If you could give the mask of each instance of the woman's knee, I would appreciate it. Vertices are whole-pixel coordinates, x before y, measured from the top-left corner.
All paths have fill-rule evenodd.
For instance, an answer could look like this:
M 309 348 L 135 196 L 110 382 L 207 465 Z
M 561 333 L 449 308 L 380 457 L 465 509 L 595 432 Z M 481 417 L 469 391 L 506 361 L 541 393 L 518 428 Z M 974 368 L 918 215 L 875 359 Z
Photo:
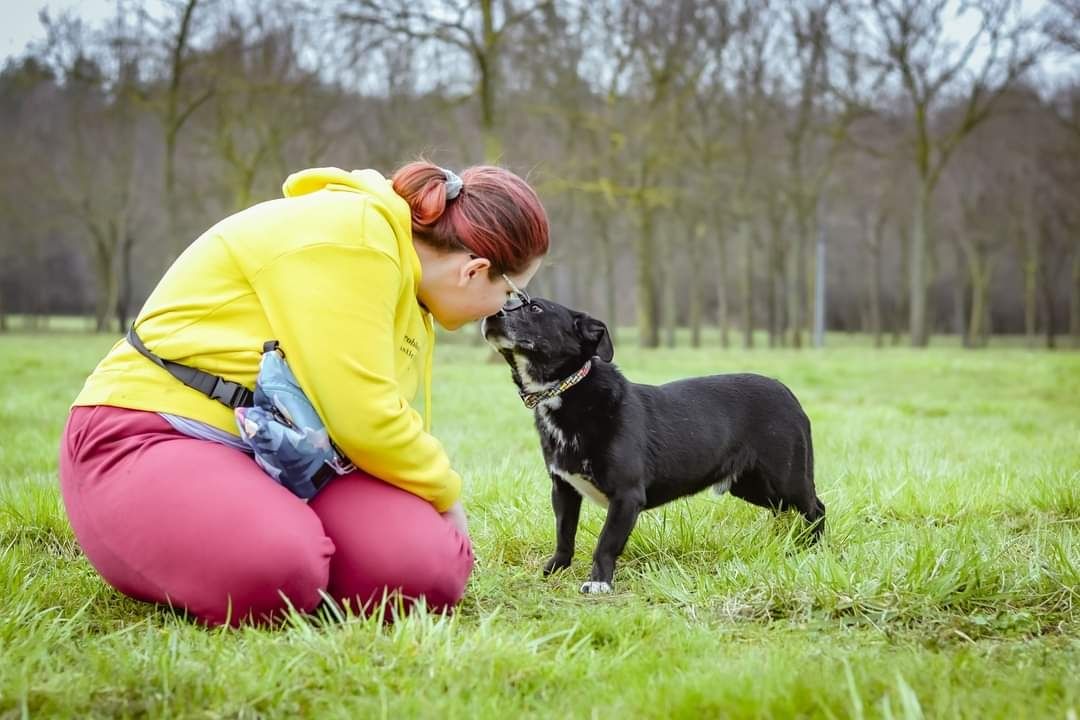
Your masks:
M 419 554 L 413 566 L 416 572 L 412 577 L 403 579 L 403 585 L 412 589 L 415 597 L 424 597 L 427 607 L 439 611 L 449 610 L 459 602 L 463 596 L 474 564 L 474 558 L 470 541 L 454 528 L 446 542 L 441 543 L 436 547 L 414 549 Z
M 463 595 L 474 562 L 470 541 L 427 502 L 412 494 L 359 472 L 336 480 L 320 493 L 311 504 L 337 549 L 331 562 L 329 592 L 335 597 L 370 611 L 385 596 L 399 594 L 409 604 L 422 596 L 429 607 L 445 611 L 456 604 Z
M 370 613 L 386 598 L 400 599 L 407 608 L 422 599 L 428 608 L 437 612 L 445 612 L 453 608 L 463 597 L 474 563 L 470 541 L 451 527 L 451 533 L 440 542 L 430 543 L 401 543 L 395 553 L 374 553 L 369 561 L 352 573 L 331 575 L 330 591 L 334 596 Z
M 184 603 L 187 610 L 210 624 L 240 624 L 246 622 L 261 622 L 279 619 L 291 608 L 301 612 L 311 611 L 319 604 L 328 582 L 330 557 L 333 552 L 333 543 L 324 536 L 309 537 L 295 536 L 289 539 L 273 538 L 248 545 L 252 552 L 246 557 L 237 557 L 234 562 L 226 561 L 214 569 L 215 580 L 194 591 L 190 602 Z

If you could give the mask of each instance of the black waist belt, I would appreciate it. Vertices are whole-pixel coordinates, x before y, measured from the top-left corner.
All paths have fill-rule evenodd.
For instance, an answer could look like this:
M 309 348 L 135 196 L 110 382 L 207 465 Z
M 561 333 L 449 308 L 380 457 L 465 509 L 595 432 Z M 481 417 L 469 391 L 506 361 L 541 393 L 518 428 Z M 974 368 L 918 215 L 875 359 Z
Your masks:
M 198 391 L 232 409 L 239 407 L 250 407 L 254 405 L 253 392 L 241 384 L 229 381 L 207 372 L 162 358 L 147 349 L 132 326 L 127 332 L 126 339 L 137 351 L 167 371 L 185 385 Z

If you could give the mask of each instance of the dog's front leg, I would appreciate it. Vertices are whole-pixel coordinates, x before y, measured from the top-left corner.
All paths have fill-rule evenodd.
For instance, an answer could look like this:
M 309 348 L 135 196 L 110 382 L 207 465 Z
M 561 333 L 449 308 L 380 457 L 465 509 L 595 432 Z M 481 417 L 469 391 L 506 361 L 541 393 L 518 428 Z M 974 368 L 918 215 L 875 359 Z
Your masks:
M 590 580 L 581 586 L 581 593 L 611 593 L 615 561 L 622 552 L 639 514 L 644 506 L 644 499 L 632 494 L 611 498 L 606 519 L 594 554 Z
M 569 567 L 574 553 L 576 533 L 579 520 L 582 497 L 572 486 L 553 475 L 551 500 L 556 520 L 556 552 L 545 564 L 543 571 L 544 577 L 556 571 Z

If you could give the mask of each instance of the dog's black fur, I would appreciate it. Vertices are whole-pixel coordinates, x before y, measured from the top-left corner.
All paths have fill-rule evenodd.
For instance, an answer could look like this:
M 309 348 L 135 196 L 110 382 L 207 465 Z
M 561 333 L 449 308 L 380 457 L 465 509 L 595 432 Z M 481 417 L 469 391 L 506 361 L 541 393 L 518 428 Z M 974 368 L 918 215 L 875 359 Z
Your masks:
M 815 493 L 810 422 L 792 392 L 778 381 L 754 374 L 729 374 L 687 379 L 656 386 L 630 383 L 612 363 L 613 349 L 606 326 L 595 318 L 543 299 L 534 299 L 519 309 L 500 312 L 483 320 L 484 337 L 509 363 L 515 383 L 523 394 L 556 386 L 591 361 L 591 370 L 584 379 L 555 398 L 541 401 L 533 413 L 552 482 L 552 501 L 557 527 L 556 553 L 544 565 L 544 575 L 571 565 L 583 492 L 609 509 L 594 555 L 590 578 L 581 592 L 610 592 L 616 558 L 620 555 L 640 512 L 712 486 L 772 511 L 796 508 L 811 525 L 813 541 L 823 530 L 825 507 Z

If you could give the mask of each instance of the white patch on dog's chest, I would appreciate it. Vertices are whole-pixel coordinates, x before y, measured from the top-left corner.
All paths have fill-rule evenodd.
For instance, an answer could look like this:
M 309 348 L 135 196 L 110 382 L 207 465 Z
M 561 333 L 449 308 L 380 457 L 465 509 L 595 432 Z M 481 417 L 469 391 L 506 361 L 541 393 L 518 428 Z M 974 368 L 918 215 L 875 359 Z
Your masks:
M 557 396 L 541 401 L 536 408 L 536 417 L 541 432 L 549 438 L 554 446 L 558 449 L 564 448 L 573 441 L 573 436 L 569 438 L 554 421 L 552 412 L 560 407 L 563 400 Z
M 568 483 L 580 494 L 601 506 L 606 508 L 609 504 L 609 498 L 592 483 L 590 478 L 580 474 L 568 473 L 552 465 L 549 469 L 551 474 Z

